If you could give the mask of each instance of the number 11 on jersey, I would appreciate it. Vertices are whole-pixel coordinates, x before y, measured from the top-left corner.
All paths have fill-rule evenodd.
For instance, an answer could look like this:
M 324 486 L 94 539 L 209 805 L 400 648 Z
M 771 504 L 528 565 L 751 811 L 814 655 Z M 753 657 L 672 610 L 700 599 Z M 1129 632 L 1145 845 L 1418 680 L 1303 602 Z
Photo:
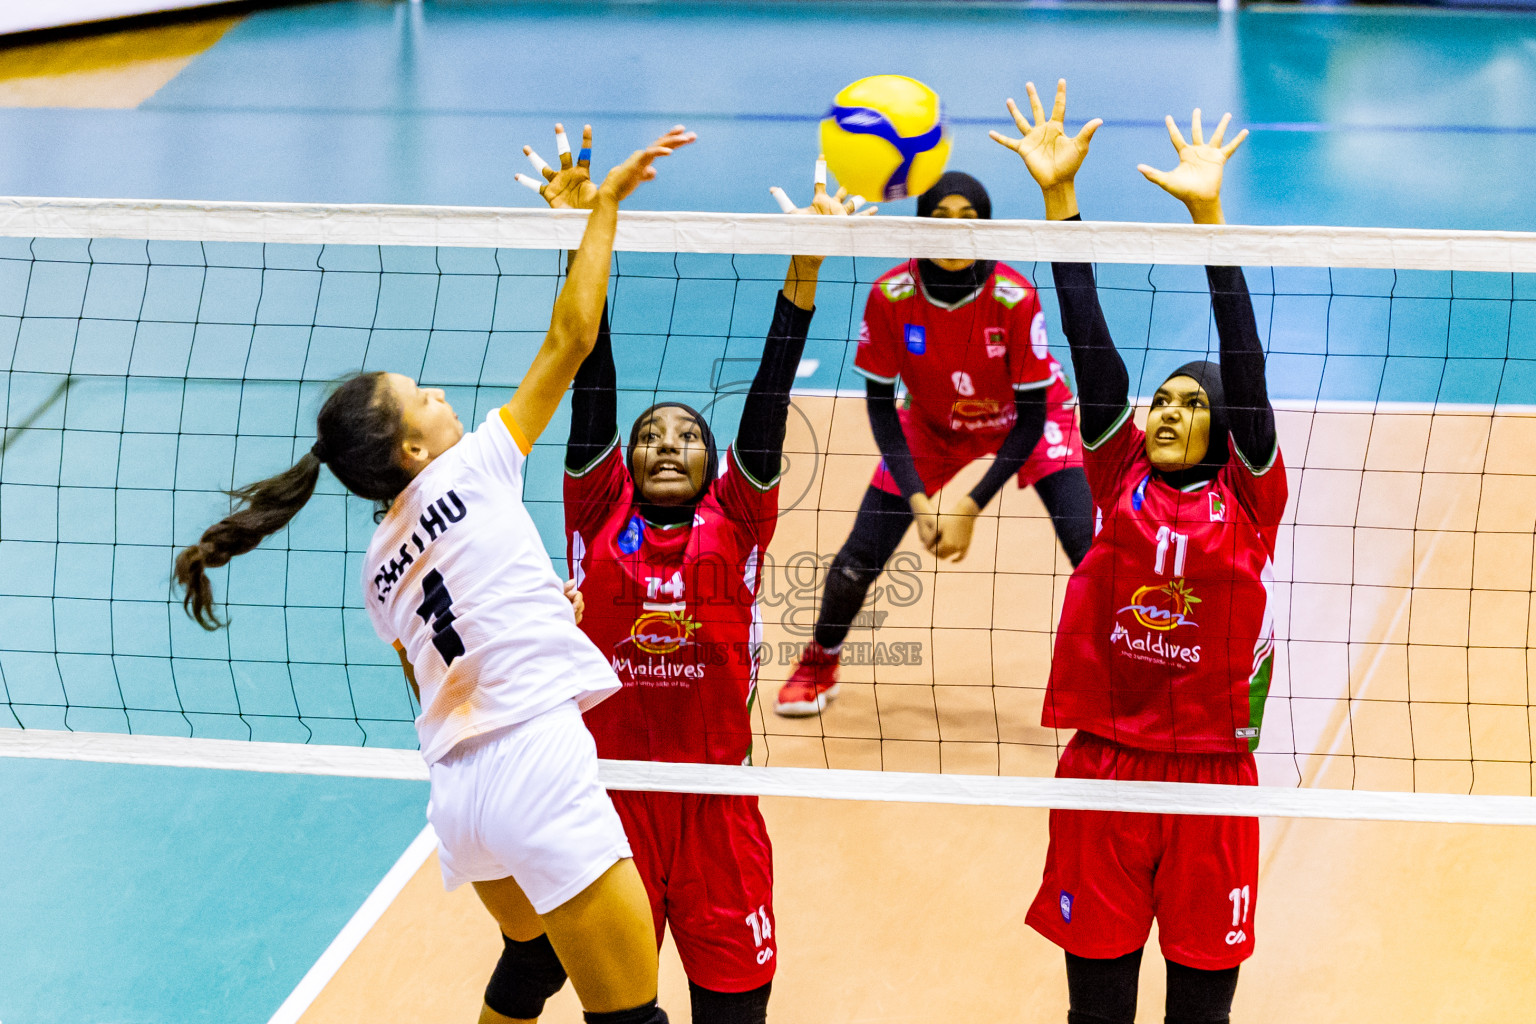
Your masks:
M 1159 527 L 1157 534 L 1158 543 L 1155 560 L 1154 571 L 1159 574 L 1165 574 L 1165 567 L 1168 549 L 1171 541 L 1175 550 L 1173 568 L 1173 576 L 1183 577 L 1189 535 L 1175 532 L 1167 525 Z

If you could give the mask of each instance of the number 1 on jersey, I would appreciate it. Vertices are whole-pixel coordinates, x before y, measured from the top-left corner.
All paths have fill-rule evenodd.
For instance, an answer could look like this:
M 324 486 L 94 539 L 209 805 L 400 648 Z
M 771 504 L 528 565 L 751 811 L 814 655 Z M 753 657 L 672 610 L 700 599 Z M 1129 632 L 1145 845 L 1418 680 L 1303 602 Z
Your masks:
M 425 576 L 423 583 L 423 601 L 416 610 L 417 615 L 433 627 L 433 644 L 443 658 L 446 665 L 450 665 L 455 658 L 465 653 L 465 647 L 461 638 L 454 628 L 455 615 L 452 609 L 452 597 L 439 570 L 434 569 Z
M 1167 525 L 1159 527 L 1157 534 L 1158 545 L 1155 558 L 1154 572 L 1164 575 L 1167 552 L 1172 540 L 1175 549 L 1173 571 L 1175 577 L 1183 577 L 1189 535 L 1174 532 Z

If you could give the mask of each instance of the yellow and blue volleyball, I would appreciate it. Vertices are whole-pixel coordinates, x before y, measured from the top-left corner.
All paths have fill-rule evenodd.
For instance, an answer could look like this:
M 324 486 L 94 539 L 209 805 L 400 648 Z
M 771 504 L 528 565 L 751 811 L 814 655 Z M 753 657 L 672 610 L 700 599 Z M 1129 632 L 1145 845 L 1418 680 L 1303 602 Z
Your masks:
M 857 80 L 838 93 L 820 127 L 821 149 L 837 182 L 851 193 L 890 202 L 921 194 L 933 186 L 944 172 L 951 146 L 939 96 L 923 82 L 901 75 L 878 75 Z

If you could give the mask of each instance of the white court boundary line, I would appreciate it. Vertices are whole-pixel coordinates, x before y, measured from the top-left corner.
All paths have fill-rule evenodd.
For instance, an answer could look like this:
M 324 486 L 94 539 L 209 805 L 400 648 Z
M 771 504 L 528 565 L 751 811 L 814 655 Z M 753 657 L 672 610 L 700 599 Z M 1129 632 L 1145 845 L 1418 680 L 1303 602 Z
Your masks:
M 1072 779 L 1058 779 L 619 761 L 602 761 L 599 777 L 608 789 L 773 796 L 828 799 L 1188 814 L 1517 825 L 1536 825 L 1536 797 L 1445 794 Z M 37 758 L 425 781 L 428 772 L 417 751 L 4 728 L 0 730 L 0 757 Z
M 1303 226 L 1202 225 L 1124 222 L 970 221 L 906 217 L 845 218 L 627 210 L 620 214 L 615 249 L 632 252 L 747 254 L 817 254 L 905 259 L 915 253 L 938 257 L 1146 264 L 1228 265 L 1518 272 L 1536 272 L 1536 233 Z M 569 250 L 577 245 L 585 225 L 586 211 L 474 207 L 21 197 L 0 197 L 0 236 L 35 238 L 100 238 L 306 244 L 404 245 Z
M 407 884 L 437 847 L 437 838 L 430 824 L 418 834 L 280 1006 L 269 1020 L 269 1024 L 296 1024 Z

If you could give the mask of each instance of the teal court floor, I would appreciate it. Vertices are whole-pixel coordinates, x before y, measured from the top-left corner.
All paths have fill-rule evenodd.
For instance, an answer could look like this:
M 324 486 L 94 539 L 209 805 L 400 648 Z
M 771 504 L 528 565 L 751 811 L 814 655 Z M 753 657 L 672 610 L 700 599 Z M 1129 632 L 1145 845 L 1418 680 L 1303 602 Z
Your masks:
M 1228 173 L 1227 216 L 1242 222 L 1523 230 L 1536 223 L 1536 17 L 1510 14 L 1251 7 L 1232 19 L 1193 5 L 1019 7 L 1003 4 L 335 3 L 250 13 L 137 109 L 0 108 L 0 194 L 525 206 L 539 201 L 511 182 L 525 141 L 551 155 L 550 124 L 593 122 L 602 165 L 681 120 L 701 136 L 634 199 L 636 208 L 771 212 L 768 185 L 806 193 L 818 119 L 836 88 L 865 74 L 898 70 L 930 82 L 944 97 L 956 140 L 952 163 L 988 183 L 998 217 L 1039 217 L 1034 185 L 985 130 L 1008 127 L 1002 98 L 1066 76 L 1071 120 L 1105 117 L 1080 188 L 1088 217 L 1170 222 L 1181 212 L 1133 167 L 1173 162 L 1161 116 L 1229 110 L 1254 133 Z M 176 245 L 0 239 L 0 334 L 7 428 L 26 422 L 0 459 L 0 725 L 409 747 L 411 710 L 388 651 L 374 639 L 355 598 L 368 509 L 331 489 L 269 550 L 248 557 L 218 583 L 236 607 L 236 629 L 210 638 L 189 625 L 165 593 L 168 561 L 218 510 L 219 490 L 287 464 L 325 382 L 355 366 L 408 368 L 478 416 L 505 399 L 536 345 L 553 290 L 553 253 Z M 0 759 L 0 1022 L 266 1021 L 424 824 L 421 784 Z M 1506 276 L 1255 270 L 1250 271 L 1280 399 L 1536 405 L 1533 281 Z M 621 255 L 613 306 L 626 413 L 664 391 L 707 406 L 723 432 L 767 321 L 782 260 Z M 1138 380 L 1151 380 L 1209 344 L 1199 271 L 1106 267 L 1106 305 Z M 888 267 L 863 260 L 829 264 L 802 387 L 854 389 L 848 345 L 869 282 Z M 557 448 L 549 445 L 532 462 L 529 498 L 552 551 L 560 551 Z

